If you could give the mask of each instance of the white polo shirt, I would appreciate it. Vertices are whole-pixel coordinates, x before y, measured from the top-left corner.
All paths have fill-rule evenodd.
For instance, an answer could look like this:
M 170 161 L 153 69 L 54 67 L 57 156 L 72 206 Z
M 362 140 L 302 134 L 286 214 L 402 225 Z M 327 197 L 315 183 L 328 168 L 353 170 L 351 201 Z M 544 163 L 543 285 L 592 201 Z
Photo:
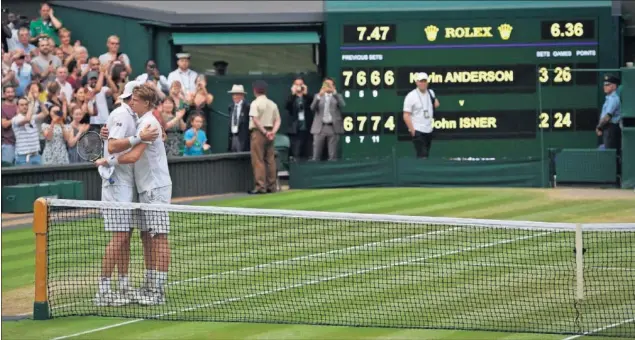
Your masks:
M 107 125 L 109 132 L 108 139 L 119 139 L 130 137 L 135 135 L 137 130 L 136 126 L 137 116 L 127 104 L 123 103 L 108 116 Z M 134 187 L 135 183 L 133 175 L 133 164 L 124 164 L 122 165 L 116 165 L 113 173 L 109 180 L 102 180 L 102 187 L 106 187 L 112 185 L 119 186 Z M 108 151 L 108 140 L 104 141 L 104 158 L 108 158 L 110 154 Z M 115 154 L 119 155 L 130 151 L 128 150 Z
M 134 176 L 136 183 L 138 193 L 141 194 L 149 190 L 172 185 L 171 178 L 169 172 L 166 152 L 163 140 L 161 134 L 154 141 L 148 144 L 139 160 L 134 164 Z M 151 110 L 142 116 L 138 121 L 136 134 L 139 135 L 142 130 L 148 125 L 152 126 L 161 131 L 161 125 L 153 115 Z
M 72 98 L 73 98 L 73 89 L 70 83 L 67 81 L 63 84 L 58 80 L 55 81 L 60 85 L 61 90 L 59 98 L 63 100 L 66 100 L 68 105 L 70 106 Z
M 405 112 L 410 112 L 413 126 L 416 131 L 426 133 L 430 133 L 433 131 L 434 111 L 434 105 L 428 92 L 422 93 L 419 89 L 415 89 L 409 92 L 404 101 L 403 110 Z M 435 96 L 433 90 L 428 90 Z
M 196 72 L 189 69 L 185 71 L 177 68 L 175 71 L 171 72 L 168 76 L 167 83 L 168 81 L 168 86 L 171 86 L 173 82 L 177 80 L 181 82 L 182 86 L 186 93 L 193 92 L 196 90 L 195 82 L 198 75 Z

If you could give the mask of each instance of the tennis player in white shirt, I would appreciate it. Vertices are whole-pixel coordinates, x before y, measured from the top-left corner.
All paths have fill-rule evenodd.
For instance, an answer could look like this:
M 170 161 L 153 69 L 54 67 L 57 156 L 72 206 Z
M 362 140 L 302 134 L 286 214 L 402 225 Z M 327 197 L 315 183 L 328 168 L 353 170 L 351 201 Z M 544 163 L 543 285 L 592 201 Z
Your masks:
M 415 74 L 415 79 L 417 88 L 408 93 L 404 101 L 403 108 L 403 118 L 405 123 L 412 138 L 417 157 L 426 159 L 429 155 L 431 145 L 434 119 L 434 110 L 440 106 L 440 104 L 433 90 L 428 89 L 428 75 L 423 72 Z
M 95 164 L 115 166 L 134 163 L 134 176 L 140 203 L 159 204 L 169 204 L 171 200 L 172 184 L 168 168 L 167 157 L 164 144 L 162 138 L 157 136 L 154 141 L 140 143 L 136 145 L 127 153 L 120 155 L 114 155 L 98 160 Z M 149 232 L 151 236 L 151 247 L 154 253 L 155 277 L 155 284 L 151 293 L 141 297 L 139 303 L 145 305 L 165 304 L 165 286 L 167 279 L 170 257 L 170 252 L 168 240 L 169 226 L 169 216 L 167 212 L 157 210 L 155 211 L 144 211 L 142 215 L 142 231 Z M 137 126 L 137 134 L 149 127 L 161 130 L 161 125 L 153 115 L 151 111 L 157 101 L 156 91 L 147 85 L 142 85 L 135 88 L 132 95 L 131 106 L 135 113 L 140 117 Z

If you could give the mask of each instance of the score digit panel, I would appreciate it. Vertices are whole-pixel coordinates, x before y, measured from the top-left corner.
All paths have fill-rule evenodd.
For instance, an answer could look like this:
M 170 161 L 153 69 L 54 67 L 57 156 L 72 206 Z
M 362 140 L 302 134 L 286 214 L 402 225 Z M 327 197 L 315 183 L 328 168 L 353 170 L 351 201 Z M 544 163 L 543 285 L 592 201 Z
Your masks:
M 593 131 L 597 120 L 599 97 L 597 72 L 576 72 L 576 69 L 598 69 L 597 18 L 582 18 L 578 20 L 545 20 L 541 18 L 519 18 L 502 21 L 498 18 L 473 20 L 468 17 L 463 20 L 396 20 L 391 23 L 345 23 L 340 26 L 340 52 L 338 56 L 339 88 L 347 103 L 344 121 L 345 138 L 344 157 L 354 157 L 357 152 L 364 151 L 357 144 L 400 143 L 411 140 L 402 117 L 403 101 L 407 93 L 416 88 L 414 77 L 418 72 L 427 72 L 429 82 L 442 106 L 435 111 L 434 140 L 509 139 L 535 139 L 539 131 L 553 133 Z M 542 103 L 542 110 L 539 109 L 539 98 Z

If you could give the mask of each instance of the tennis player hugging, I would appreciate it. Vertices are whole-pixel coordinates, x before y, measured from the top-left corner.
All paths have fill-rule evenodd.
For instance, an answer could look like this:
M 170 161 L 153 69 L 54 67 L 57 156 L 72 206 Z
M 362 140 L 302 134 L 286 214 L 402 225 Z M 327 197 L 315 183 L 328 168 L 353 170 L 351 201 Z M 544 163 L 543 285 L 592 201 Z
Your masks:
M 157 95 L 154 89 L 136 82 L 128 82 L 121 97 L 122 105 L 110 114 L 106 129 L 101 132 L 108 135 L 104 147 L 104 157 L 96 161 L 102 180 L 102 201 L 121 202 L 120 208 L 129 207 L 128 203 L 134 202 L 137 191 L 140 203 L 153 204 L 170 204 L 172 186 L 164 144 L 160 135 L 161 125 L 153 115 L 152 110 L 158 101 Z M 102 262 L 102 270 L 99 282 L 99 289 L 94 301 L 96 306 L 121 306 L 134 302 L 144 305 L 156 305 L 165 303 L 165 293 L 170 257 L 170 251 L 168 242 L 169 224 L 168 212 L 150 209 L 146 207 L 140 217 L 141 221 L 133 221 L 134 217 L 133 210 L 117 209 L 103 209 L 106 231 L 112 232 L 111 240 L 106 249 Z M 139 224 L 144 252 L 145 278 L 143 286 L 138 290 L 130 289 L 128 281 L 128 269 L 130 258 L 130 236 L 135 222 Z M 119 291 L 111 291 L 111 279 L 115 266 L 118 266 Z

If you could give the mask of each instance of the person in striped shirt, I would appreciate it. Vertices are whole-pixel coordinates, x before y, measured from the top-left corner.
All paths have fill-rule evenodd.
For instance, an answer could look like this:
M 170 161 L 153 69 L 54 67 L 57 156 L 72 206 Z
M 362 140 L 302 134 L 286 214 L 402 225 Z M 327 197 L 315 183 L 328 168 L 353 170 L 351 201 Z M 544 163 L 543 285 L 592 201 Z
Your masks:
M 35 121 L 35 108 L 36 102 L 34 99 L 20 98 L 18 101 L 18 111 L 16 115 L 11 121 L 16 141 L 15 146 L 16 157 L 15 160 L 16 165 L 41 165 L 39 133 Z

